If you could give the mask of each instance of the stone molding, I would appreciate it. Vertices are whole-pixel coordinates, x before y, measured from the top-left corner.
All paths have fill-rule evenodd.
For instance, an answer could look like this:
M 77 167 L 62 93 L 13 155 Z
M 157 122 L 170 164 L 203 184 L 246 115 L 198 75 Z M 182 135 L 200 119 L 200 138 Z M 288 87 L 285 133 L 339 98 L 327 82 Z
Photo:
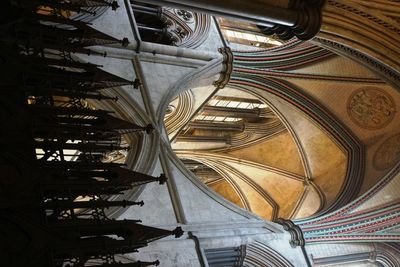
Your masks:
M 293 248 L 299 247 L 297 246 L 304 247 L 305 245 L 305 241 L 303 233 L 301 228 L 293 223 L 291 220 L 287 220 L 280 218 L 274 221 L 274 222 L 279 224 L 283 226 L 284 230 L 290 233 L 291 237 L 290 244 Z
M 170 8 L 162 7 L 161 10 L 161 19 L 166 26 L 165 30 L 169 36 L 175 46 L 191 48 L 195 48 L 201 45 L 207 38 L 209 34 L 212 20 L 210 15 L 197 13 L 190 11 L 179 9 Z
M 224 69 L 220 74 L 220 78 L 212 84 L 215 86 L 219 89 L 223 88 L 229 83 L 230 79 L 233 69 L 233 54 L 230 48 L 228 47 L 222 47 L 224 48 L 219 48 L 218 50 L 223 56 L 223 61 L 222 63 L 224 67 Z

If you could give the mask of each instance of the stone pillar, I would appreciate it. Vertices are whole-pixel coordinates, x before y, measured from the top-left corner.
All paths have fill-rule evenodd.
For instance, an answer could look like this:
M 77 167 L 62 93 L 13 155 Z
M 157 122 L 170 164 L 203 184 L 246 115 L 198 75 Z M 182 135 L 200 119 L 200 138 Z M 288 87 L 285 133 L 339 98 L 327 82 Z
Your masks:
M 326 0 L 260 0 L 256 1 L 238 0 L 145 0 L 139 0 L 147 3 L 178 8 L 211 14 L 217 16 L 232 18 L 238 20 L 247 21 L 259 25 L 267 35 L 276 34 L 283 39 L 289 39 L 296 35 L 299 39 L 306 40 L 312 38 L 318 33 L 321 25 L 321 10 Z

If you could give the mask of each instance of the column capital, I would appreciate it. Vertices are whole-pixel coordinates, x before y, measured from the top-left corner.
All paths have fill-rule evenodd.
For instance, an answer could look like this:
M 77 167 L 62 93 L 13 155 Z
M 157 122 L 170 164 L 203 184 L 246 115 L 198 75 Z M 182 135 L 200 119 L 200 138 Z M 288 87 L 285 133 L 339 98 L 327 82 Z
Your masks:
M 283 226 L 284 230 L 290 233 L 291 237 L 290 244 L 293 248 L 299 247 L 297 246 L 304 247 L 305 245 L 305 240 L 301 228 L 293 223 L 293 221 L 280 218 L 276 219 L 278 220 L 273 221 Z
M 233 54 L 230 48 L 228 47 L 223 47 L 218 49 L 218 50 L 223 56 L 223 61 L 222 63 L 224 67 L 220 74 L 220 76 L 218 80 L 213 83 L 218 89 L 222 89 L 223 88 L 229 83 L 230 79 L 233 69 Z
M 320 30 L 322 22 L 322 9 L 326 1 L 327 0 L 290 0 L 289 5 L 289 9 L 297 12 L 297 20 L 293 26 L 287 26 L 276 24 L 271 27 L 260 27 L 263 33 L 267 35 L 275 34 L 283 40 L 289 40 L 295 36 L 301 40 L 308 40 L 314 37 Z

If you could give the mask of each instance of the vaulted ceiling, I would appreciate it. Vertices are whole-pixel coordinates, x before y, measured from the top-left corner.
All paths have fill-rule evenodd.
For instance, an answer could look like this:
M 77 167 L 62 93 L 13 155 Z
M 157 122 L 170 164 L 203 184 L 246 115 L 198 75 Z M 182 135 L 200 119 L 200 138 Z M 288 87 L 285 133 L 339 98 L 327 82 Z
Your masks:
M 400 94 L 364 67 L 350 60 L 311 44 L 290 41 L 281 47 L 251 52 L 234 52 L 234 68 L 229 86 L 212 95 L 204 94 L 204 88 L 195 88 L 180 95 L 171 103 L 165 119 L 167 131 L 170 137 L 172 148 L 190 169 L 211 188 L 228 200 L 267 219 L 286 218 L 305 218 L 343 205 L 375 184 L 396 161 L 397 152 L 391 152 L 387 155 L 386 143 L 396 143 L 396 137 L 389 138 L 396 132 L 396 103 L 400 102 Z

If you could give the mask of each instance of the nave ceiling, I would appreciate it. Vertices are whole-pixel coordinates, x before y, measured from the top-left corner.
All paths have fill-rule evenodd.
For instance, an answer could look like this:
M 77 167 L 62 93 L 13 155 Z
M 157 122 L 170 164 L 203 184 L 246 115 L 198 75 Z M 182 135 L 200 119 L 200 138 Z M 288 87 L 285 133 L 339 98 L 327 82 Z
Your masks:
M 280 217 L 294 219 L 305 218 L 344 204 L 367 190 L 381 179 L 399 158 L 396 148 L 388 149 L 389 143 L 396 147 L 397 121 L 396 103 L 400 103 L 400 94 L 392 87 L 367 69 L 357 63 L 312 44 L 289 41 L 286 45 L 257 52 L 234 52 L 233 72 L 227 88 L 219 90 L 209 102 L 203 102 L 202 109 L 185 107 L 192 107 L 197 95 L 205 92 L 198 88 L 182 93 L 170 105 L 165 121 L 172 143 L 172 148 L 191 170 L 201 170 L 196 173 L 210 187 L 239 206 L 270 220 Z M 250 110 L 258 110 L 259 118 L 240 114 L 246 106 Z M 218 127 L 230 127 L 228 135 L 218 131 Z M 267 117 L 265 108 L 274 115 Z M 276 125 L 270 123 L 277 119 Z M 214 109 L 209 106 L 221 106 Z M 225 105 L 225 114 L 221 111 Z M 204 95 L 198 98 L 205 99 Z

